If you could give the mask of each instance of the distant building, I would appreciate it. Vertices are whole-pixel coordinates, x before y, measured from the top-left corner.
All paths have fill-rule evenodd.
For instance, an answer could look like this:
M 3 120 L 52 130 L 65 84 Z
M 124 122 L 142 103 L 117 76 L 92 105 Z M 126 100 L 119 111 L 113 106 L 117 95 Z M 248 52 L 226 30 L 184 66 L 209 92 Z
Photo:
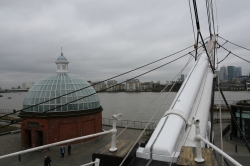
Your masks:
M 104 91 L 105 88 L 106 90 L 106 84 L 103 82 L 97 81 L 99 82 L 91 82 L 92 87 L 98 92 L 99 91 Z
M 26 83 L 22 83 L 22 89 L 29 89 L 36 83 L 32 82 L 24 82 Z
M 228 80 L 228 76 L 227 67 L 226 66 L 222 66 L 220 69 L 219 78 L 222 82 L 226 82 Z
M 250 91 L 250 81 L 246 81 L 246 87 L 247 91 Z
M 227 66 L 228 72 L 228 81 L 232 81 L 232 80 L 235 76 L 235 67 L 233 66 Z
M 240 67 L 235 67 L 235 77 L 238 78 L 242 76 L 242 68 Z
M 151 82 L 143 82 L 145 83 L 141 83 L 141 90 L 144 91 L 152 91 L 153 89 L 153 83 Z
M 105 91 L 117 91 L 118 90 L 118 86 L 116 86 L 117 82 L 116 80 L 111 80 L 107 81 L 107 87 L 105 88 L 109 88 Z
M 141 89 L 141 84 L 139 80 L 137 79 L 133 79 L 131 80 L 127 80 L 125 86 L 125 90 L 128 91 L 140 91 Z
M 125 89 L 125 84 L 120 84 L 119 87 L 120 87 L 120 91 L 124 91 Z
M 240 91 L 245 90 L 245 85 L 241 83 L 222 83 L 221 82 L 220 87 L 221 90 L 230 91 Z M 218 90 L 217 86 L 216 89 L 217 90 Z

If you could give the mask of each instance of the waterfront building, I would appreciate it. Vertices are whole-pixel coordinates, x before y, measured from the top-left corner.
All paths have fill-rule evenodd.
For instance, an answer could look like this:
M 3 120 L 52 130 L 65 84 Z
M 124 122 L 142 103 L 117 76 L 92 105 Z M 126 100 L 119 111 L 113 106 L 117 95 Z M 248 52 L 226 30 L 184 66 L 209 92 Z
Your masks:
M 97 81 L 99 82 L 91 82 L 92 87 L 96 90 L 94 91 L 98 91 L 96 92 L 101 91 L 106 91 L 103 89 L 106 89 L 106 84 L 103 82 Z
M 141 84 L 139 80 L 137 79 L 133 79 L 131 80 L 127 80 L 125 86 L 125 90 L 128 91 L 140 91 L 141 89 Z
M 246 90 L 245 85 L 241 83 L 220 83 L 220 89 L 226 91 L 241 91 Z M 214 88 L 217 90 L 218 90 L 218 87 Z
M 22 83 L 22 89 L 30 89 L 34 84 L 34 82 L 24 82 L 26 83 Z
M 23 108 L 29 108 L 19 113 L 19 115 L 23 120 L 21 123 L 21 129 L 22 147 L 26 148 L 39 146 L 77 137 L 91 134 L 101 132 L 102 128 L 102 109 L 99 98 L 97 94 L 91 95 L 96 92 L 92 86 L 88 82 L 73 74 L 68 72 L 68 62 L 61 52 L 61 54 L 56 61 L 57 68 L 56 72 L 45 77 L 35 83 L 29 91 L 23 103 Z M 69 93 L 82 88 L 86 88 L 85 89 L 69 94 Z M 44 103 L 38 104 L 45 101 L 49 101 Z M 79 99 L 78 101 L 72 102 L 72 101 Z M 66 95 L 62 97 L 58 96 Z M 54 99 L 55 97 L 59 98 Z
M 247 91 L 250 91 L 250 81 L 246 81 L 246 87 Z
M 235 76 L 235 67 L 233 66 L 227 66 L 228 72 L 228 81 L 232 81 L 232 80 Z
M 222 82 L 226 82 L 228 80 L 228 76 L 227 67 L 225 66 L 223 66 L 221 67 L 220 68 L 219 78 Z
M 141 83 L 141 90 L 144 91 L 152 91 L 153 89 L 153 83 L 151 82 L 143 82 L 145 83 Z
M 120 84 L 120 89 L 121 91 L 125 91 L 125 84 Z
M 117 81 L 115 80 L 110 80 L 108 81 L 107 82 L 107 88 L 109 88 L 105 91 L 118 91 L 119 90 L 119 86 L 115 84 L 117 84 Z
M 242 68 L 240 67 L 235 67 L 235 77 L 238 78 L 242 76 Z

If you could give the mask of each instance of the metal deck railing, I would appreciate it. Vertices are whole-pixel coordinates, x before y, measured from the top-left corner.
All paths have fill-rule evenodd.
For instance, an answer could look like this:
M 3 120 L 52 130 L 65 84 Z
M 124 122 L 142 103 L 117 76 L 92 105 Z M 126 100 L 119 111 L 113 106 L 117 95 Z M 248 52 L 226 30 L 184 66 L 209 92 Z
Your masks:
M 137 129 L 143 130 L 146 126 L 148 122 L 134 121 L 133 121 L 128 128 Z M 151 122 L 148 126 L 146 130 L 145 131 L 144 135 L 147 135 L 152 133 L 156 127 L 156 124 Z M 132 121 L 128 120 L 119 120 L 121 121 L 117 121 L 117 127 L 125 127 Z M 104 118 L 102 118 L 102 124 L 105 125 L 112 126 L 112 119 Z

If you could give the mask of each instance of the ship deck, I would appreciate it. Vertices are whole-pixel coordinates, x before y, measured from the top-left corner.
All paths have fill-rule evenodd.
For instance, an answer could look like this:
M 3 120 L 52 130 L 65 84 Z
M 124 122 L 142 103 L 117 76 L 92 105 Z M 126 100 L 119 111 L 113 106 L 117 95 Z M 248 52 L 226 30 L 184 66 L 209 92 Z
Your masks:
M 22 166 L 26 166 L 43 165 L 45 155 L 49 155 L 52 159 L 52 166 L 61 166 L 74 165 L 79 166 L 91 162 L 92 158 L 92 154 L 100 149 L 110 143 L 111 135 L 105 135 L 91 142 L 83 143 L 72 145 L 72 155 L 68 156 L 66 153 L 64 159 L 61 159 L 60 156 L 59 146 L 50 148 L 50 151 L 42 150 L 21 155 L 21 161 L 20 163 L 17 156 L 11 157 L 0 160 L 1 165 L 18 166 L 18 165 Z M 249 165 L 249 160 L 250 154 L 245 146 L 238 144 L 237 149 L 237 154 L 235 151 L 235 143 L 229 142 L 229 131 L 223 139 L 224 151 L 243 165 Z M 12 153 L 21 150 L 21 137 L 20 133 L 18 134 L 11 134 L 0 136 L 1 147 L 0 150 L 0 155 Z M 142 130 L 129 129 L 117 139 L 119 140 L 128 140 L 132 141 L 137 139 Z M 215 136 L 215 145 L 220 147 L 220 143 L 219 124 L 215 122 L 214 126 Z M 221 157 L 217 153 L 216 157 L 221 164 Z M 103 126 L 103 130 L 107 130 L 111 128 L 110 126 Z M 139 142 L 143 142 L 148 139 L 146 135 Z M 222 124 L 224 129 L 229 123 L 228 122 Z M 122 128 L 118 128 L 118 133 L 120 132 Z

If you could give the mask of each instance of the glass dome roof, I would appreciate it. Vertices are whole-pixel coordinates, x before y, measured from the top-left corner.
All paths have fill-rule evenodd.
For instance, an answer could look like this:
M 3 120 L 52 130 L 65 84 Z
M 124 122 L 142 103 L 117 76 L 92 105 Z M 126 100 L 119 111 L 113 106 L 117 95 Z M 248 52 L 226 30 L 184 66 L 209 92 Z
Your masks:
M 91 86 L 87 88 L 82 90 L 68 95 L 51 101 L 45 103 L 38 106 L 33 107 L 24 111 L 31 112 L 43 112 L 56 107 L 77 99 L 87 96 L 96 92 L 92 86 L 88 82 L 73 74 L 69 73 L 54 73 L 43 78 L 39 81 L 35 83 L 29 91 L 23 103 L 23 109 L 28 107 L 48 100 L 79 89 L 89 86 Z M 99 95 L 95 94 L 85 98 L 53 110 L 49 112 L 57 112 L 61 111 L 62 112 L 71 111 L 88 110 L 98 108 L 100 107 L 100 101 L 98 96 Z

